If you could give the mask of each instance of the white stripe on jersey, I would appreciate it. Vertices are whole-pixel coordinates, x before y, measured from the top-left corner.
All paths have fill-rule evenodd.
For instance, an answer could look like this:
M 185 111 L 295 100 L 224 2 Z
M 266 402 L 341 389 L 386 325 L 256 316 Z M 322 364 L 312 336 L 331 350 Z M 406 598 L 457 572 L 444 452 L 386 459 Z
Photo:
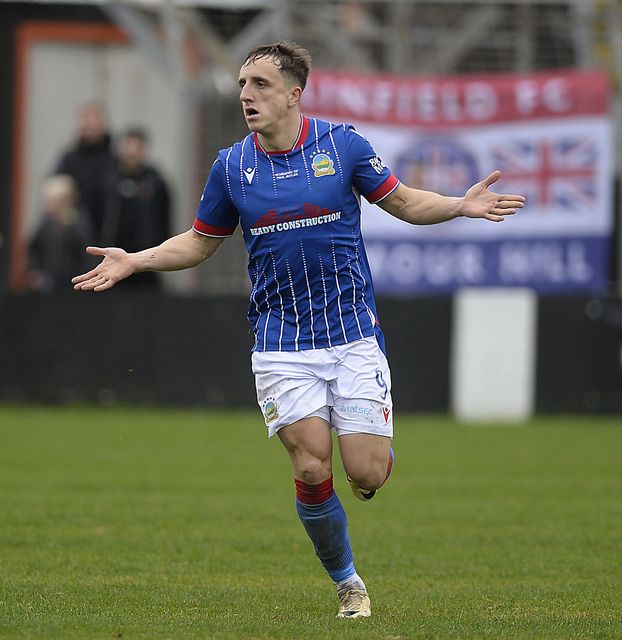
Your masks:
M 306 259 L 304 252 L 304 246 L 302 241 L 300 241 L 300 247 L 303 267 L 307 289 L 310 308 L 310 322 L 311 326 L 312 348 L 315 349 L 315 340 L 314 325 L 313 327 L 314 320 L 312 304 L 312 297 L 308 274 Z
M 340 179 L 343 184 L 344 178 L 343 170 L 339 154 L 332 134 L 332 125 L 330 125 L 328 133 L 332 144 L 339 171 Z
M 272 251 L 270 248 L 269 253 L 272 261 L 277 293 L 279 298 L 281 310 L 281 323 L 279 337 L 279 351 L 283 350 L 282 349 L 282 339 L 284 327 L 284 323 L 285 317 L 283 300 L 280 292 L 280 288 L 277 276 L 276 264 L 274 256 Z
M 240 180 L 242 196 L 244 201 L 246 201 L 246 194 L 244 180 L 244 169 L 243 165 L 244 161 L 244 150 L 246 143 L 248 139 L 248 135 L 242 142 L 242 146 L 241 148 L 239 168 L 240 172 Z
M 353 231 L 352 230 L 353 242 L 355 250 L 355 265 L 357 269 L 359 275 L 363 281 L 363 286 L 361 298 L 364 305 L 367 311 L 369 316 L 372 323 L 372 327 L 375 326 L 375 317 L 372 311 L 368 305 L 365 299 L 365 290 L 367 283 L 361 268 L 360 265 L 360 254 L 358 248 L 358 241 Z
M 268 159 L 270 163 L 272 175 L 272 179 L 274 195 L 276 198 L 277 194 L 277 188 L 276 181 L 274 164 L 272 159 L 270 155 L 266 154 Z
M 331 247 L 333 259 L 333 263 L 335 270 L 335 280 L 337 288 L 338 294 L 337 300 L 338 302 L 339 317 L 343 335 L 345 341 L 347 342 L 347 337 L 343 321 L 341 305 L 341 289 L 339 284 L 338 275 L 338 269 L 337 265 L 334 239 L 331 235 Z
M 308 185 L 310 189 L 311 187 L 311 180 L 309 171 L 306 158 L 304 145 L 302 145 L 301 148 L 301 155 L 303 162 L 306 174 Z
M 264 276 L 264 291 L 266 298 L 266 302 L 268 309 L 265 322 L 264 331 L 263 350 L 266 351 L 268 324 L 272 309 L 270 305 L 268 293 L 267 288 L 267 276 L 264 270 L 263 274 Z
M 257 324 L 255 328 L 256 337 L 255 344 L 258 345 L 258 338 L 260 330 L 260 322 L 263 317 L 264 321 L 262 352 L 266 350 L 268 327 L 272 309 L 270 303 L 267 288 L 267 276 L 264 268 L 260 274 L 257 269 L 253 268 L 253 272 L 255 273 L 256 280 L 254 288 L 251 292 L 251 297 L 255 304 L 258 315 Z M 260 312 L 257 300 L 257 295 L 262 275 L 264 279 L 264 293 L 266 300 L 267 313 L 263 314 Z
M 352 308 L 355 318 L 361 340 L 364 337 L 362 331 L 357 312 L 356 305 L 356 285 L 354 275 L 352 269 L 352 265 L 350 256 L 346 248 L 346 254 L 348 266 L 350 277 L 352 281 L 353 292 L 352 297 Z
M 256 298 L 257 291 L 259 280 L 259 275 L 257 270 L 253 266 L 252 268 L 253 272 L 255 276 L 255 282 L 253 285 L 251 292 L 251 299 L 254 303 L 258 316 L 258 324 L 261 317 L 261 313 Z M 255 333 L 255 347 L 257 344 L 257 333 Z M 259 327 L 257 325 L 256 329 Z
M 319 136 L 317 123 L 317 119 L 315 117 L 313 120 L 314 124 L 315 136 L 315 144 L 317 152 L 321 151 L 320 150 L 319 143 Z
M 231 147 L 228 152 L 225 161 L 225 168 L 226 182 L 229 195 L 232 201 L 233 199 L 233 194 L 230 181 L 229 168 L 229 158 L 234 147 Z
M 328 304 L 327 297 L 327 292 L 325 278 L 322 259 L 320 254 L 318 254 L 319 263 L 320 267 L 320 271 L 322 282 L 324 297 L 324 317 L 326 325 L 327 339 L 328 339 L 329 347 L 332 347 L 332 342 L 330 334 L 330 330 L 327 315 L 327 308 Z
M 286 260 L 286 268 L 289 280 L 290 290 L 292 294 L 292 298 L 296 324 L 295 349 L 297 352 L 298 348 L 298 341 L 300 332 L 300 328 L 299 315 L 297 309 L 296 299 L 289 261 Z

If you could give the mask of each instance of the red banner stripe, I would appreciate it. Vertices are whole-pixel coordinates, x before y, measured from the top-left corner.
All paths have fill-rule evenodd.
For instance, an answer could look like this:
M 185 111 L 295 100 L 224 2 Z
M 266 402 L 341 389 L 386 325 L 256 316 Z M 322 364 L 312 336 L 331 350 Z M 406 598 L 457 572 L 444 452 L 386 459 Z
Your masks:
M 497 122 L 526 121 L 577 115 L 597 115 L 609 112 L 610 81 L 603 71 L 552 71 L 527 74 L 496 74 L 426 77 L 374 74 L 364 75 L 315 70 L 303 95 L 303 107 L 307 113 L 348 122 L 371 122 L 432 128 L 471 125 L 484 125 Z

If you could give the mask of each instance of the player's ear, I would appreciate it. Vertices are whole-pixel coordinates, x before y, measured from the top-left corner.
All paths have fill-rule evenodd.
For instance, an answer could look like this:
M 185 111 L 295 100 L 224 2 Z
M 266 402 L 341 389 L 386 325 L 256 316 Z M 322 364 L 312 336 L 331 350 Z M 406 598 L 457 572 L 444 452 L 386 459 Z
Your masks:
M 301 98 L 302 90 L 300 86 L 294 86 L 290 91 L 288 103 L 289 106 L 292 107 L 299 103 Z

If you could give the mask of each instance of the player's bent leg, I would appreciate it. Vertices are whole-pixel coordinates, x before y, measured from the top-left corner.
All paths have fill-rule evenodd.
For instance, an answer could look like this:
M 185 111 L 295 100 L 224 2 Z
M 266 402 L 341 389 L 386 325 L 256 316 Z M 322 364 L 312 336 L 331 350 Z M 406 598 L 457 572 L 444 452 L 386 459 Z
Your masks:
M 332 440 L 330 423 L 319 417 L 313 416 L 298 421 L 292 424 L 279 429 L 277 435 L 287 450 L 292 463 L 295 479 L 311 485 L 316 485 L 330 477 L 332 473 Z
M 338 439 L 342 460 L 347 476 L 348 482 L 353 493 L 357 498 L 364 501 L 373 498 L 376 492 L 386 481 L 392 471 L 394 456 L 391 446 L 391 438 L 387 437 L 364 433 L 342 433 Z
M 355 570 L 345 511 L 334 489 L 331 469 L 332 443 L 330 425 L 327 421 L 317 417 L 309 417 L 280 429 L 277 433 L 289 453 L 293 465 L 296 489 L 296 510 L 303 525 L 314 546 L 315 552 L 325 569 L 336 585 L 341 605 L 338 617 L 368 617 L 371 613 L 369 599 L 363 582 Z
M 334 401 L 332 408 L 331 421 L 337 433 L 342 459 L 350 487 L 356 497 L 362 500 L 368 500 L 374 496 L 376 491 L 387 479 L 392 457 L 390 445 L 393 434 L 393 410 L 391 394 L 391 378 L 386 358 L 375 338 L 358 340 L 348 345 L 349 349 L 342 354 L 337 378 L 330 388 Z

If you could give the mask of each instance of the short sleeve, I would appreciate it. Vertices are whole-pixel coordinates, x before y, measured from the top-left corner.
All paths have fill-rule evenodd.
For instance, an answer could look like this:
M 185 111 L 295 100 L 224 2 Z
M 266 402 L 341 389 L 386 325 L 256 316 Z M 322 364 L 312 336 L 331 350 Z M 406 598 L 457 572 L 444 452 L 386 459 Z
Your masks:
M 395 176 L 384 164 L 373 148 L 370 142 L 351 125 L 347 125 L 346 136 L 354 168 L 353 182 L 358 191 L 372 204 L 376 204 L 388 195 L 399 185 L 399 181 Z
M 214 163 L 207 180 L 193 225 L 193 229 L 199 234 L 214 237 L 230 237 L 234 232 L 239 220 L 239 216 L 232 202 L 227 188 L 225 170 L 220 156 Z

